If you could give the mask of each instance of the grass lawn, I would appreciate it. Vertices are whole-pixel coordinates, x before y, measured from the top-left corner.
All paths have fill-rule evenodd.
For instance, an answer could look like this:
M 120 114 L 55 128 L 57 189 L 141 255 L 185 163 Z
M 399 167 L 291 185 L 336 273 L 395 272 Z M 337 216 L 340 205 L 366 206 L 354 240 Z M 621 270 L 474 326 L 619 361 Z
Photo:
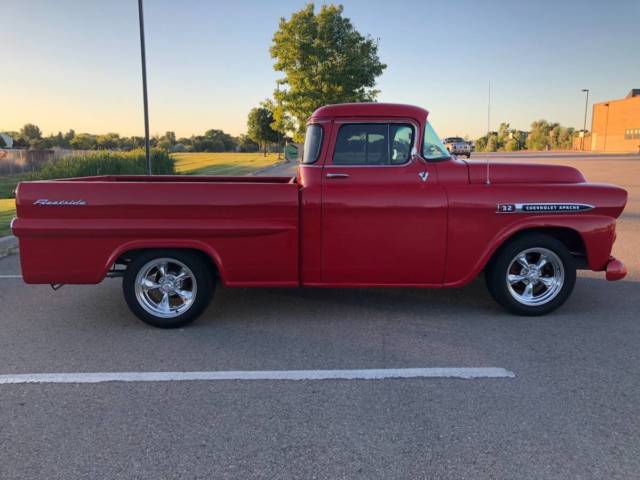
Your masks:
M 256 170 L 270 166 L 278 162 L 277 154 L 269 153 L 266 157 L 261 153 L 239 153 L 231 152 L 213 153 L 204 152 L 200 153 L 177 153 L 171 154 L 176 161 L 176 172 L 180 174 L 199 175 L 227 175 L 231 176 L 248 174 Z
M 15 199 L 0 199 L 0 237 L 5 236 L 10 234 L 9 225 L 10 221 L 15 215 Z

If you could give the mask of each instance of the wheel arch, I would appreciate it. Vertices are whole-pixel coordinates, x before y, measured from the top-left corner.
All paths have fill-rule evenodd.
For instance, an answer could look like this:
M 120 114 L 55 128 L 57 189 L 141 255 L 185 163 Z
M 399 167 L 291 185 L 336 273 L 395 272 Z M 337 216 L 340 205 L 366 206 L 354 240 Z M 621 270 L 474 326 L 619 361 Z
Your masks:
M 219 277 L 224 284 L 226 280 L 224 266 L 220 257 L 213 247 L 205 243 L 197 241 L 169 241 L 156 240 L 152 241 L 136 241 L 127 243 L 120 246 L 111 254 L 104 268 L 104 273 L 103 277 L 107 276 L 107 272 L 116 264 L 128 264 L 136 256 L 144 252 L 152 250 L 168 249 L 188 251 L 196 253 L 202 257 L 211 271 L 212 278 Z
M 570 227 L 550 226 L 531 226 L 513 232 L 496 245 L 481 268 L 484 269 L 493 262 L 505 246 L 522 237 L 534 233 L 544 234 L 553 237 L 565 245 L 576 261 L 576 264 L 579 269 L 584 269 L 588 268 L 587 255 L 587 249 L 583 238 L 580 232 Z

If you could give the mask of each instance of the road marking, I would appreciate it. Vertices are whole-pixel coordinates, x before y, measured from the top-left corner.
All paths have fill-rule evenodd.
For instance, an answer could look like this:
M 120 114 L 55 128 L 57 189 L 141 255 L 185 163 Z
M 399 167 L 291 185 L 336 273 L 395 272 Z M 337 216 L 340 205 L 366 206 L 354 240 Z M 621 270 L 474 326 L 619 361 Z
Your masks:
M 245 380 L 373 380 L 400 378 L 453 378 L 464 379 L 487 378 L 514 378 L 515 374 L 509 370 L 493 367 L 484 368 L 414 368 L 392 369 L 336 370 L 298 370 L 266 371 L 204 371 L 182 372 L 121 372 L 10 374 L 0 375 L 0 384 L 55 383 L 81 383 L 190 381 Z
M 0 275 L 0 279 L 7 279 L 22 278 L 22 275 Z

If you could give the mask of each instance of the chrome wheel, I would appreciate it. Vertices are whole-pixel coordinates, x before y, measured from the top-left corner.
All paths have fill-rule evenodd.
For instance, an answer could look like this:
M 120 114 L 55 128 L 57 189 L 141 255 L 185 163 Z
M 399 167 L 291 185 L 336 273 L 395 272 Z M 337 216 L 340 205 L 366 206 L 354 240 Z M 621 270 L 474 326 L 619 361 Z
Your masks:
M 194 303 L 197 292 L 197 283 L 196 278 L 190 268 L 180 261 L 172 258 L 157 258 L 148 262 L 139 270 L 135 280 L 135 295 L 138 302 L 143 309 L 152 315 L 163 318 L 174 318 L 186 312 Z
M 565 273 L 563 263 L 557 254 L 546 248 L 537 247 L 525 250 L 517 254 L 511 261 L 507 270 L 505 281 L 510 295 L 521 304 L 531 306 L 538 306 L 546 304 L 556 297 L 562 289 L 565 278 Z

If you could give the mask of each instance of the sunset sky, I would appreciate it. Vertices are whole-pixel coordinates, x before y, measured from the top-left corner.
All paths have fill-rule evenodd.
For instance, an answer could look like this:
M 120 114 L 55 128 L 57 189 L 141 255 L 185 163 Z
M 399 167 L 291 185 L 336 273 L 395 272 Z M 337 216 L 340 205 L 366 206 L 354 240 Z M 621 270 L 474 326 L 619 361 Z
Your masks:
M 581 129 L 584 105 L 583 88 L 590 88 L 593 102 L 622 97 L 633 87 L 640 88 L 640 27 L 640 1 L 616 2 L 496 2 L 484 1 L 453 2 L 344 0 L 345 12 L 360 32 L 380 39 L 380 59 L 389 66 L 378 81 L 379 101 L 419 104 L 431 111 L 431 120 L 440 135 L 482 135 L 487 129 L 487 92 L 489 79 L 492 86 L 491 126 L 494 130 L 504 120 L 514 127 L 528 130 L 531 121 L 542 118 Z M 46 134 L 72 128 L 79 132 L 143 135 L 137 0 L 2 0 L 0 38 L 0 131 L 17 130 L 27 122 L 37 123 Z M 268 51 L 280 17 L 304 7 L 305 1 L 195 1 L 145 0 L 151 133 L 172 130 L 183 137 L 215 127 L 236 135 L 245 131 L 247 111 L 272 94 L 278 74 Z

